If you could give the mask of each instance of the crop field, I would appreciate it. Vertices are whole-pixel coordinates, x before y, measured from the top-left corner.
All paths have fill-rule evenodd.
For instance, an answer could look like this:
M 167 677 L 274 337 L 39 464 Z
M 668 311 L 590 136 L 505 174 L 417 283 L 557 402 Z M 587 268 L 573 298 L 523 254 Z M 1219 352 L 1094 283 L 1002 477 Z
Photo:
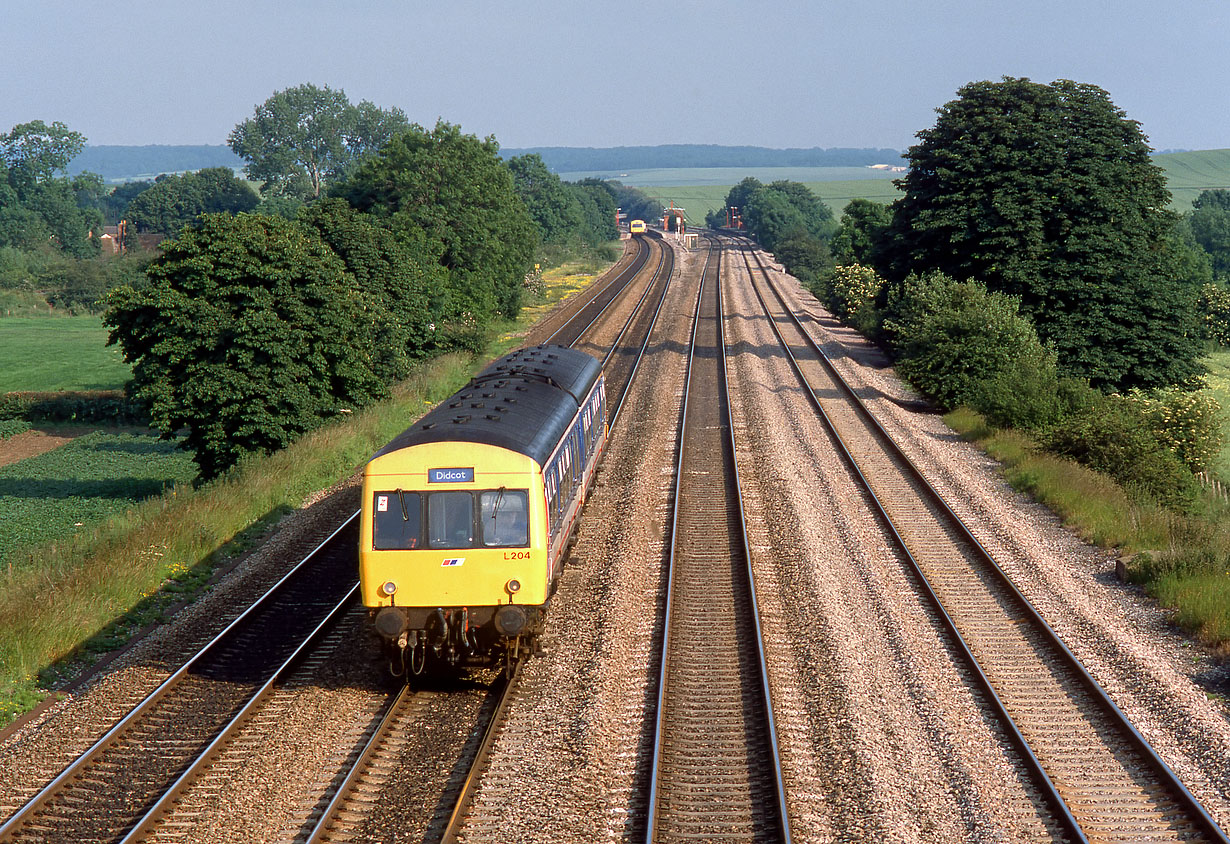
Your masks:
M 44 454 L 0 467 L 0 567 L 21 566 L 19 548 L 61 541 L 102 521 L 105 517 L 128 509 L 141 500 L 158 495 L 172 486 L 189 483 L 196 477 L 196 467 L 188 453 L 152 434 L 100 429 Z
M 130 367 L 123 360 L 119 348 L 106 346 L 108 331 L 98 316 L 67 316 L 63 317 L 0 317 L 0 393 L 15 391 L 104 390 L 122 388 L 131 376 Z
M 688 219 L 695 225 L 703 225 L 706 214 L 711 210 L 723 207 L 727 193 L 738 180 L 724 185 L 704 185 L 648 186 L 641 189 L 666 206 L 673 202 L 675 206 L 685 208 Z M 900 195 L 890 178 L 881 176 L 877 178 L 840 181 L 806 182 L 806 186 L 810 189 L 839 217 L 846 204 L 853 198 L 863 198 L 887 204 Z
M 569 181 L 593 175 L 614 179 L 640 188 L 666 206 L 671 204 L 686 209 L 688 219 L 695 225 L 700 225 L 709 211 L 721 207 L 730 188 L 746 177 L 753 177 L 765 183 L 781 179 L 803 182 L 838 215 L 852 198 L 863 198 L 887 204 L 900 195 L 892 180 L 903 175 L 856 167 L 752 168 L 685 168 L 634 170 L 623 173 L 561 173 L 561 178 Z M 1203 189 L 1230 189 L 1230 149 L 1161 154 L 1153 160 L 1166 171 L 1169 187 L 1174 197 L 1173 207 L 1180 212 L 1189 210 L 1192 202 Z
M 1182 212 L 1190 210 L 1192 201 L 1204 190 L 1215 189 L 1230 189 L 1230 149 L 1165 154 L 1154 157 L 1154 162 L 1165 169 L 1169 187 L 1174 197 L 1173 206 L 1175 210 Z
M 749 176 L 765 183 L 780 180 L 788 180 L 809 183 L 864 180 L 881 181 L 891 178 L 886 172 L 865 167 L 850 166 L 846 167 L 727 167 L 667 168 L 632 170 L 626 172 L 602 171 L 567 172 L 559 174 L 561 179 L 569 181 L 592 177 L 616 180 L 633 187 L 715 185 L 728 187 Z M 885 163 L 900 164 L 900 160 Z

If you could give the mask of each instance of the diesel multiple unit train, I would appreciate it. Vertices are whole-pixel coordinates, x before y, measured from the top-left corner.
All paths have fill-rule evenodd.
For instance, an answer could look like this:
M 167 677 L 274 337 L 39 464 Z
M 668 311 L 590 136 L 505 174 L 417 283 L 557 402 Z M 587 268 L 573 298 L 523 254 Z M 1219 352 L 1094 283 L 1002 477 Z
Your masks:
M 388 652 L 394 672 L 421 673 L 427 665 L 496 664 L 531 653 L 542 630 L 546 608 L 559 580 L 564 555 L 607 438 L 604 382 L 600 363 L 585 353 L 554 345 L 519 350 L 494 362 L 376 454 L 364 467 L 359 557 L 361 594 L 375 631 Z

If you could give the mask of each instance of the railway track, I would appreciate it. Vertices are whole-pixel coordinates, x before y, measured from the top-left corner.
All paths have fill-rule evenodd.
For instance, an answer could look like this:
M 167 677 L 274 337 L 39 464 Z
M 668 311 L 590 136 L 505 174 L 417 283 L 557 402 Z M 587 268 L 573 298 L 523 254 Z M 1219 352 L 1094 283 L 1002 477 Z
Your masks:
M 714 248 L 706 265 L 694 317 L 677 468 L 669 570 L 646 835 L 653 842 L 693 840 L 789 841 L 790 836 L 742 505 L 727 394 L 720 283 L 720 249 Z
M 380 775 L 393 767 L 386 761 L 397 754 L 398 738 L 414 721 L 418 693 L 408 687 L 389 704 L 379 725 L 375 728 L 363 752 L 357 758 L 303 840 L 309 844 L 337 840 L 379 840 L 365 819 L 378 781 L 382 789 L 396 774 Z M 608 386 L 609 426 L 613 429 L 643 356 L 673 276 L 673 251 L 658 243 L 654 248 L 660 257 L 653 274 L 609 345 L 602 363 Z M 467 815 L 475 788 L 488 763 L 488 755 L 517 692 L 516 672 L 510 677 L 502 677 L 483 718 L 482 741 L 467 750 L 462 762 L 466 773 L 463 781 L 446 796 L 453 807 L 446 821 L 430 823 L 428 838 L 445 842 L 455 841 L 464 822 L 476 822 Z M 628 288 L 637 272 L 643 272 L 647 260 L 640 260 L 626 277 L 606 285 L 543 342 L 567 340 L 575 346 L 596 330 L 617 300 L 617 295 Z M 410 835 L 422 838 L 423 820 L 409 815 L 385 820 L 378 832 L 393 839 Z M 498 828 L 498 817 L 488 824 Z
M 139 837 L 189 783 L 220 743 L 236 731 L 276 684 L 333 624 L 357 604 L 357 586 L 354 580 L 353 548 L 357 540 L 357 519 L 352 517 L 237 619 L 189 660 L 12 816 L 0 828 L 0 842 L 60 842 L 115 841 Z
M 98 741 L 0 825 L 0 841 L 136 841 L 167 834 L 168 823 L 182 794 L 189 790 L 262 707 L 276 688 L 302 661 L 338 620 L 359 611 L 353 550 L 357 540 L 357 512 L 254 605 L 110 729 Z M 574 330 L 580 337 L 641 271 L 655 250 L 649 239 L 641 238 L 633 261 L 581 300 L 581 308 L 566 308 L 552 333 Z M 384 708 L 385 714 L 407 710 L 389 697 Z
M 576 309 L 568 308 L 545 321 L 532 332 L 532 345 L 549 343 L 573 347 L 602 317 L 628 285 L 643 269 L 650 259 L 652 252 L 657 251 L 660 255 L 666 250 L 658 237 L 642 236 L 636 238 L 638 245 L 638 254 L 628 266 L 601 285 L 593 285 L 585 292 Z
M 914 573 L 920 590 L 946 626 L 949 639 L 980 686 L 1051 808 L 1055 822 L 1071 841 L 1121 842 L 1230 840 L 1067 648 L 879 424 L 834 367 L 756 257 L 756 267 L 743 250 L 744 262 L 757 296 L 800 381 L 866 491 L 868 501 Z

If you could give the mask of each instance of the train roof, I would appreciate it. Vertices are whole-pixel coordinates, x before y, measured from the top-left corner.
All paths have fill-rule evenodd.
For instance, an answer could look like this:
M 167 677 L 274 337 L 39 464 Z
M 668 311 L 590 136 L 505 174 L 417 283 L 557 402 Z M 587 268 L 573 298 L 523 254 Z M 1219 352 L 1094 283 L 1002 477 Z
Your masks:
M 516 351 L 495 361 L 476 376 L 464 387 L 386 445 L 374 457 L 419 444 L 442 442 L 465 442 L 495 445 L 526 455 L 543 465 L 554 450 L 580 406 L 601 375 L 601 364 L 588 354 L 560 346 L 537 346 Z

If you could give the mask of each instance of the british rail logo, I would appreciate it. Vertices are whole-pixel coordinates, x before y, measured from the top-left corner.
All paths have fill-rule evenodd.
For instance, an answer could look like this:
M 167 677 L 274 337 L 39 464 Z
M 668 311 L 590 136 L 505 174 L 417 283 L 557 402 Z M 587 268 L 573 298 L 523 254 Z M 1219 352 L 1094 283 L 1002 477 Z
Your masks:
M 442 563 L 442 567 L 449 567 L 460 566 L 464 564 L 465 558 L 453 558 L 449 559 L 444 559 Z
M 428 470 L 428 483 L 469 483 L 474 481 L 474 467 L 466 468 L 433 468 Z

